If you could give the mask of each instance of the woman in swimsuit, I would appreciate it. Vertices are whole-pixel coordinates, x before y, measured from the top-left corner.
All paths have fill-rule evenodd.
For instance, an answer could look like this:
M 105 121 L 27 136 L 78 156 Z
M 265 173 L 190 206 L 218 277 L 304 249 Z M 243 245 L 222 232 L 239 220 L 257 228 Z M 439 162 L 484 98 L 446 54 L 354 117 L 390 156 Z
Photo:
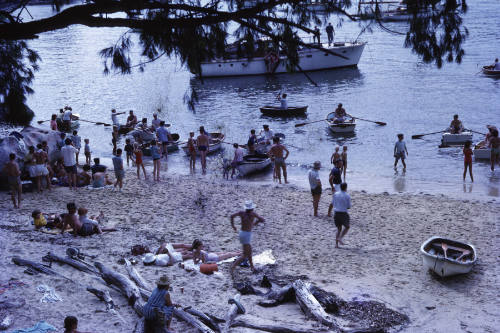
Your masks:
M 347 158 L 347 146 L 343 146 L 343 152 L 341 154 L 343 174 L 344 178 L 344 183 L 346 178 Z
M 463 180 L 465 181 L 467 169 L 468 167 L 471 180 L 473 183 L 472 166 L 472 158 L 473 152 L 471 148 L 471 141 L 467 141 L 464 146 L 463 150 L 464 156 L 464 167 Z
M 342 163 L 342 159 L 340 154 L 339 151 L 340 147 L 336 145 L 335 150 L 331 157 L 331 164 L 336 165 L 338 161 L 339 162 Z M 340 168 L 342 168 L 341 166 Z
M 194 138 L 194 132 L 190 132 L 189 134 L 190 136 L 187 143 L 188 148 L 190 156 L 190 169 L 194 171 L 195 170 L 196 154 L 196 141 Z
M 144 164 L 143 163 L 143 153 L 141 148 L 139 144 L 138 143 L 134 143 L 134 151 L 133 151 L 135 158 L 133 156 L 132 159 L 137 167 L 137 175 L 139 180 L 140 178 L 140 172 L 141 166 L 143 171 L 145 179 L 147 180 L 147 177 Z
M 154 166 L 153 173 L 153 179 L 156 181 L 160 181 L 160 168 L 161 164 L 160 159 L 161 159 L 160 150 L 157 144 L 156 140 L 152 140 L 150 144 L 151 144 L 151 155 L 153 159 Z
M 222 253 L 208 252 L 203 249 L 203 243 L 199 240 L 195 239 L 192 244 L 193 258 L 194 263 L 198 264 L 201 260 L 202 263 L 216 263 L 230 258 L 237 257 L 241 254 L 241 251 L 229 252 L 220 252 Z

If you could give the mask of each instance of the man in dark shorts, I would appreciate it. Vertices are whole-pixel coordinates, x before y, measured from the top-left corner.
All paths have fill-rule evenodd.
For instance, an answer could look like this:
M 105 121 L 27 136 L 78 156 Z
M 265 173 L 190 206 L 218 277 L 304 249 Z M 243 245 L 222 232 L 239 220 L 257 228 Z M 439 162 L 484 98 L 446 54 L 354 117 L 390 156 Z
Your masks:
M 63 159 L 64 167 L 66 172 L 68 176 L 69 189 L 71 190 L 72 184 L 75 191 L 76 189 L 76 177 L 77 173 L 76 158 L 76 152 L 78 151 L 73 145 L 72 147 L 72 142 L 70 138 L 65 138 L 65 146 L 61 148 L 61 152 Z
M 16 160 L 16 155 L 13 153 L 9 153 L 9 162 L 6 163 L 4 167 L 4 171 L 7 175 L 9 186 L 11 191 L 11 195 L 12 201 L 14 205 L 14 208 L 20 208 L 22 189 L 22 185 L 20 177 L 21 173 L 18 164 Z M 17 195 L 17 203 L 16 200 L 16 193 Z
M 337 228 L 336 241 L 336 248 L 339 248 L 339 242 L 342 246 L 345 244 L 341 241 L 348 231 L 350 227 L 350 218 L 347 210 L 351 208 L 351 200 L 350 195 L 346 193 L 347 187 L 347 183 L 342 183 L 340 186 L 340 191 L 335 192 L 333 195 L 332 202 L 329 207 L 328 216 L 331 216 L 331 211 L 334 207 L 334 221 Z
M 321 167 L 321 165 L 320 161 L 315 161 L 317 162 L 314 162 L 313 170 L 310 170 L 308 174 L 312 197 L 313 197 L 313 204 L 314 216 L 318 217 L 318 207 L 320 199 L 322 192 L 322 188 L 321 181 L 319 175 L 319 171 Z

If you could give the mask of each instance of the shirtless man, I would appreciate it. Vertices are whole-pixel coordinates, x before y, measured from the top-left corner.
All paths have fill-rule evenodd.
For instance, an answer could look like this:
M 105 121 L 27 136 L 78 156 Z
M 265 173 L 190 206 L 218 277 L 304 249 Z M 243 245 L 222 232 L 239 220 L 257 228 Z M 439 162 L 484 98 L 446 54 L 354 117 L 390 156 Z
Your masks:
M 87 221 L 82 222 L 77 215 L 77 210 L 76 206 L 74 202 L 69 202 L 67 206 L 68 213 L 64 215 L 63 227 L 61 233 L 62 235 L 69 225 L 73 230 L 73 234 L 75 237 L 79 235 L 80 236 L 87 236 L 91 235 L 95 233 L 101 233 L 100 228 L 94 224 Z
M 450 127 L 449 127 L 451 134 L 460 134 L 463 130 L 463 126 L 462 122 L 458 119 L 459 117 L 458 115 L 454 115 L 453 118 L 452 122 L 450 123 Z
M 34 155 L 35 161 L 35 166 L 36 180 L 38 192 L 41 192 L 41 181 L 44 176 L 47 184 L 47 189 L 51 190 L 51 183 L 48 169 L 46 165 L 48 160 L 48 156 L 46 152 L 42 148 L 42 144 L 37 144 L 37 150 Z
M 126 126 L 129 127 L 134 127 L 138 122 L 137 117 L 134 115 L 133 110 L 130 110 L 129 112 L 129 116 L 127 118 Z
M 492 129 L 492 134 L 489 140 L 489 142 L 491 149 L 490 161 L 491 163 L 491 171 L 494 171 L 494 168 L 496 163 L 500 163 L 500 140 L 499 133 L 497 129 Z
M 7 174 L 8 182 L 11 191 L 11 195 L 12 201 L 14 205 L 14 208 L 20 208 L 22 189 L 22 185 L 20 177 L 21 173 L 17 162 L 16 161 L 16 155 L 12 152 L 9 156 L 9 161 L 5 164 L 4 168 L 4 172 Z M 17 203 L 16 200 L 16 192 L 17 194 Z
M 274 166 L 280 185 L 281 183 L 281 169 L 283 169 L 283 174 L 285 183 L 288 184 L 287 177 L 286 165 L 285 161 L 289 155 L 288 149 L 280 143 L 280 137 L 273 137 L 273 144 L 269 151 L 267 155 L 274 158 Z M 287 153 L 283 156 L 285 151 Z
M 200 131 L 200 135 L 196 139 L 198 150 L 200 154 L 200 158 L 202 167 L 202 172 L 206 174 L 206 157 L 209 151 L 209 143 L 210 139 L 208 135 L 207 135 L 203 126 L 201 126 L 199 130 Z
M 339 103 L 337 108 L 335 110 L 335 117 L 334 122 L 339 123 L 343 123 L 345 120 L 345 116 L 346 118 L 347 114 L 341 103 Z
M 244 211 L 240 211 L 230 216 L 231 225 L 235 232 L 237 232 L 237 229 L 234 224 L 234 219 L 239 216 L 241 219 L 241 230 L 239 233 L 239 240 L 242 245 L 243 249 L 243 255 L 237 258 L 232 265 L 230 270 L 232 275 L 236 266 L 237 266 L 246 259 L 248 260 L 251 268 L 254 273 L 256 271 L 253 265 L 252 254 L 251 240 L 252 236 L 252 228 L 259 223 L 263 223 L 266 221 L 264 219 L 254 212 L 255 204 L 251 201 L 246 201 L 244 205 Z M 254 218 L 256 220 L 254 223 Z

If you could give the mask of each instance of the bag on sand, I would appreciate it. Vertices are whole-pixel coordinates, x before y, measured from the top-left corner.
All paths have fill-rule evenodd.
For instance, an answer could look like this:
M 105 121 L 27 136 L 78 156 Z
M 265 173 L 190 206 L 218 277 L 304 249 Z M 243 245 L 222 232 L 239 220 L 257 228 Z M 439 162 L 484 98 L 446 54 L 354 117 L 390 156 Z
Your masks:
M 146 253 L 150 253 L 151 252 L 149 248 L 145 245 L 133 245 L 131 249 L 131 254 L 135 256 L 140 255 L 142 255 Z

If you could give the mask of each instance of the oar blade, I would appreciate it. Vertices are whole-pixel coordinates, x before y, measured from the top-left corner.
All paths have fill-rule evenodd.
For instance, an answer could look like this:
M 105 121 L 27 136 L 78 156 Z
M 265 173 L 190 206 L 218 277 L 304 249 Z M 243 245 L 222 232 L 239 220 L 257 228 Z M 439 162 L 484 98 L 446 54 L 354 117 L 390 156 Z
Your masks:
M 387 125 L 387 123 L 379 121 L 374 122 L 379 125 L 383 126 Z
M 419 134 L 417 135 L 412 135 L 412 137 L 410 138 L 415 139 L 419 139 L 423 136 L 425 135 L 423 134 Z
M 301 127 L 306 125 L 309 123 L 299 123 L 294 125 L 296 126 L 294 127 Z
M 42 119 L 41 121 L 37 121 L 38 124 L 42 124 L 44 121 Z

